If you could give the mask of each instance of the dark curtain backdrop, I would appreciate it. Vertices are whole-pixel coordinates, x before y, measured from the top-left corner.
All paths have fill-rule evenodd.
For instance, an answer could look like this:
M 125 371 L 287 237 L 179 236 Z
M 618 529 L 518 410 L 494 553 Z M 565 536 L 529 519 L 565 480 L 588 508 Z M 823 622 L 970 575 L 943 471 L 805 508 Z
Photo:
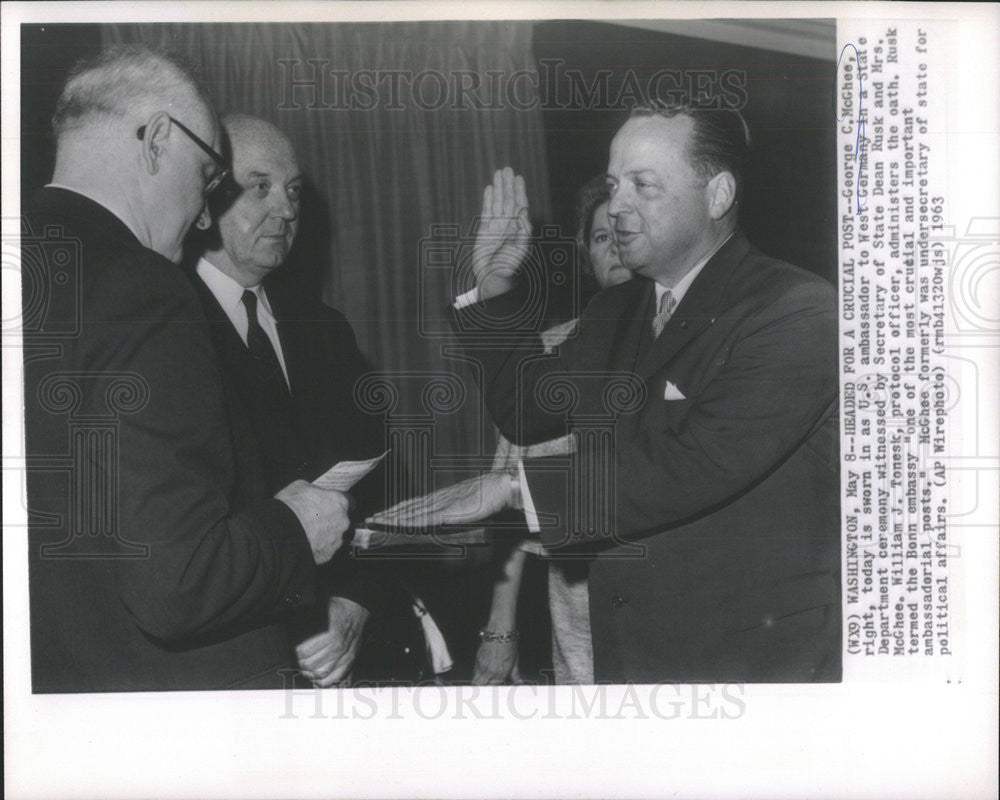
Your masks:
M 185 55 L 201 73 L 220 112 L 245 112 L 271 120 L 291 137 L 308 180 L 300 238 L 286 271 L 296 280 L 311 281 L 326 303 L 346 313 L 371 364 L 391 376 L 401 392 L 395 414 L 424 414 L 428 400 L 434 408 L 435 453 L 463 455 L 492 452 L 492 430 L 480 412 L 478 395 L 468 370 L 445 354 L 443 311 L 453 290 L 451 268 L 426 264 L 422 254 L 434 224 L 459 224 L 464 235 L 481 204 L 482 189 L 496 168 L 509 163 L 525 175 L 533 218 L 548 219 L 550 206 L 544 133 L 539 110 L 520 110 L 503 101 L 498 109 L 476 108 L 474 102 L 439 107 L 437 79 L 421 81 L 423 103 L 408 90 L 409 78 L 403 77 L 399 103 L 392 103 L 385 81 L 373 109 L 344 109 L 333 74 L 396 69 L 411 75 L 433 69 L 453 81 L 461 71 L 535 72 L 530 22 L 415 22 L 407 23 L 267 24 L 123 24 L 102 28 L 104 43 L 136 42 L 170 46 Z M 312 88 L 289 89 L 289 79 L 313 78 L 312 59 L 328 76 L 318 95 Z M 532 81 L 521 80 L 517 88 L 522 107 L 534 105 Z M 435 469 L 434 483 L 442 486 L 456 476 L 446 464 Z M 427 392 L 429 376 L 443 374 L 449 382 Z M 494 105 L 486 83 L 476 95 Z M 468 393 L 467 403 L 454 403 L 454 392 Z

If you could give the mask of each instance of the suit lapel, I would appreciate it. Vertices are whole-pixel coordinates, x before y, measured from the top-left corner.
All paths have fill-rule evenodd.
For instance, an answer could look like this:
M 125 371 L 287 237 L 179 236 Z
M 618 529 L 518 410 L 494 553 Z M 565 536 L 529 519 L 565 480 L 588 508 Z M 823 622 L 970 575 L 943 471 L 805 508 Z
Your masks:
M 630 290 L 623 299 L 609 353 L 607 365 L 609 370 L 634 370 L 640 358 L 647 319 L 654 295 L 653 282 L 645 279 L 634 279 L 626 285 Z
M 675 357 L 713 323 L 721 313 L 724 306 L 726 288 L 733 273 L 748 251 L 750 246 L 741 231 L 737 231 L 733 236 L 709 261 L 693 282 L 659 337 L 643 355 L 635 369 L 643 380 L 647 380 Z
M 245 344 L 240 337 L 234 326 L 215 296 L 202 280 L 195 273 L 192 280 L 200 296 L 213 339 L 216 343 L 224 362 L 222 366 L 226 369 L 235 367 L 237 363 L 245 359 L 249 359 L 249 353 Z
M 292 318 L 286 305 L 285 297 L 276 283 L 264 286 L 273 316 L 287 372 L 287 376 L 294 405 L 296 397 L 304 390 L 306 383 L 302 378 L 305 373 L 303 361 L 307 357 L 309 343 L 307 337 L 302 337 L 302 324 L 290 324 L 286 321 Z

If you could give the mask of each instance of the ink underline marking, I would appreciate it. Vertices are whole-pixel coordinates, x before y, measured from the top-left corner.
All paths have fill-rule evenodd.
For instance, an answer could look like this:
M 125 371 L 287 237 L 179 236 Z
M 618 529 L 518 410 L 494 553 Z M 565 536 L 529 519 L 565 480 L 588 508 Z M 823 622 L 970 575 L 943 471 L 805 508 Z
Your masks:
M 858 167 L 855 185 L 856 210 L 855 215 L 859 215 L 865 208 L 861 205 L 860 186 L 861 174 L 865 161 L 867 141 L 865 136 L 866 122 L 863 106 L 863 80 L 861 74 L 859 53 L 855 45 L 849 42 L 844 45 L 839 55 L 835 74 L 840 74 L 840 66 L 845 52 L 849 48 L 854 51 L 855 63 L 857 67 L 858 96 L 857 130 L 852 160 L 857 163 L 860 155 L 860 163 Z M 835 102 L 835 117 L 838 122 L 843 122 L 844 118 L 837 116 Z

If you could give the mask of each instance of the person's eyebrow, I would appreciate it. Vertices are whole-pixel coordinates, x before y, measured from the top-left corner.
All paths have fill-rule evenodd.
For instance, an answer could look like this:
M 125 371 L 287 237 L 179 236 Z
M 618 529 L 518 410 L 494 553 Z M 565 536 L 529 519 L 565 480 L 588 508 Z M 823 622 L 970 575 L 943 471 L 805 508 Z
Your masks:
M 247 179 L 266 178 L 272 178 L 271 173 L 265 171 L 253 170 L 247 173 Z M 292 183 L 298 181 L 304 181 L 304 176 L 301 172 L 286 180 L 286 183 Z

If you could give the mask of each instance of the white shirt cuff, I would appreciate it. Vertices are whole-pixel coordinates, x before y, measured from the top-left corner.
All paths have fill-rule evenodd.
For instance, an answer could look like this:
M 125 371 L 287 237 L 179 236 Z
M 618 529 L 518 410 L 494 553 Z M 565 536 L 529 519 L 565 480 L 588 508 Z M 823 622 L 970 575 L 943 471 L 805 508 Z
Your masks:
M 518 473 L 520 484 L 522 502 L 527 526 L 530 532 L 536 533 L 540 532 L 540 525 L 535 507 L 529 491 L 528 485 L 522 459 L 518 459 Z
M 479 294 L 478 287 L 474 287 L 474 288 L 457 297 L 453 302 L 453 306 L 456 311 L 478 302 L 479 300 Z

